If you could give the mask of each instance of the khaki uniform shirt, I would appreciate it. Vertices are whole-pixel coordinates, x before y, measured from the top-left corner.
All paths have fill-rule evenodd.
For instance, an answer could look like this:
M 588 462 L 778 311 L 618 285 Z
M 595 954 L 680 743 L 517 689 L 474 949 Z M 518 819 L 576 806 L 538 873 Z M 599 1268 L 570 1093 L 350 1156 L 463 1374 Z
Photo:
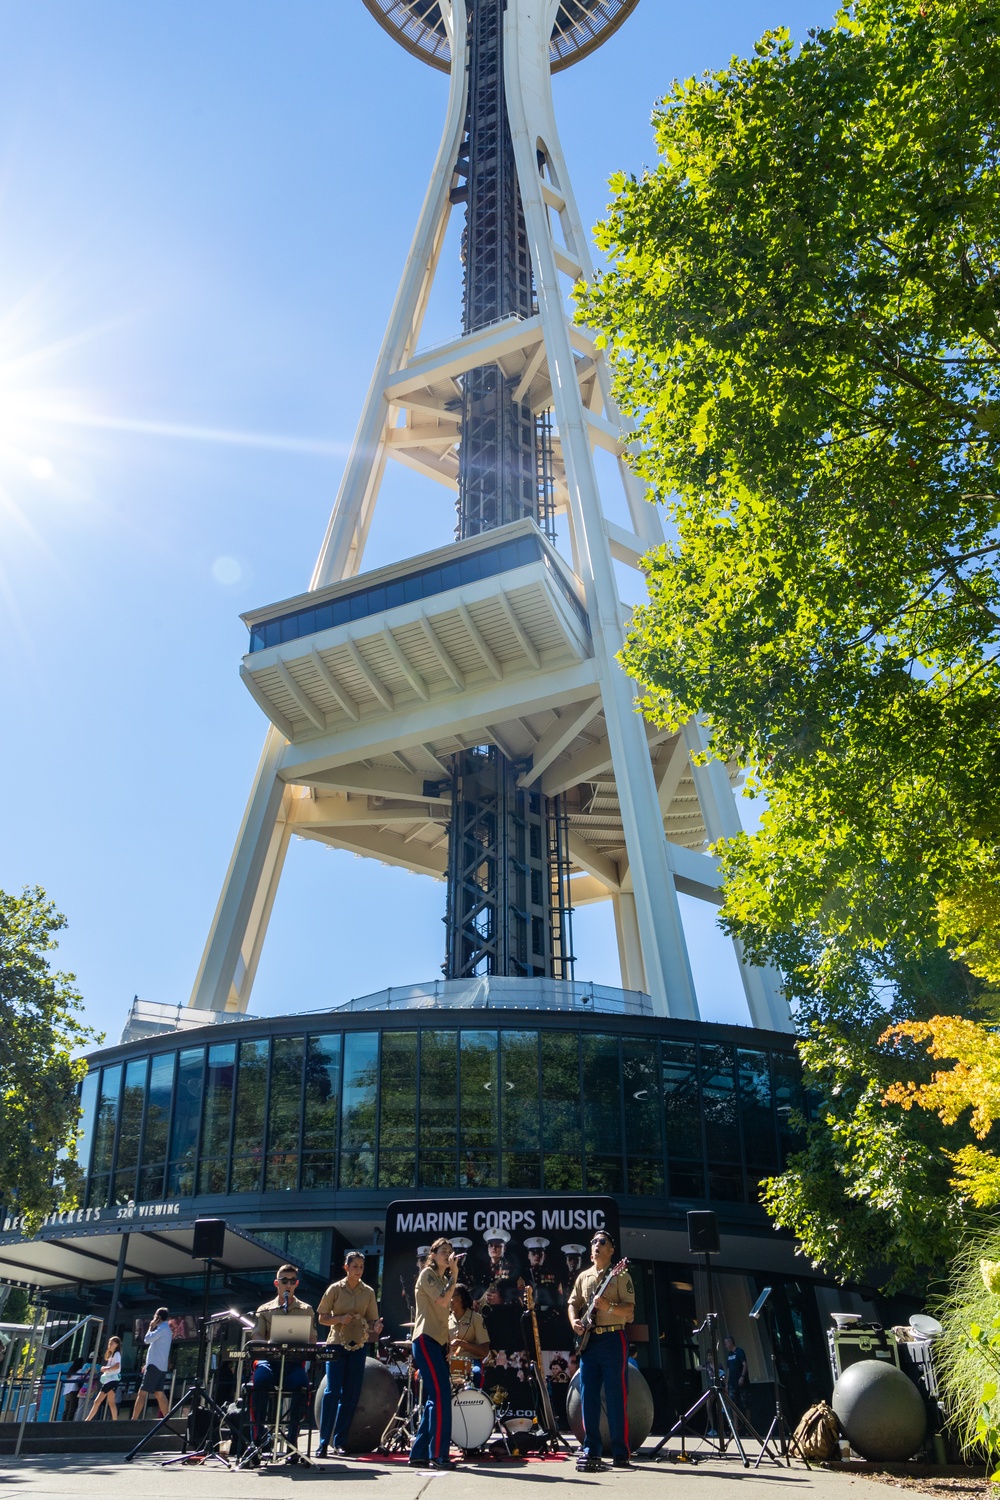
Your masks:
M 425 1335 L 445 1346 L 449 1343 L 449 1321 L 450 1311 L 447 1305 L 438 1307 L 435 1301 L 454 1285 L 452 1277 L 441 1275 L 434 1266 L 426 1266 L 420 1273 L 416 1281 L 415 1292 L 416 1311 L 413 1332 L 413 1340 Z
M 470 1308 L 460 1319 L 456 1319 L 453 1313 L 449 1314 L 449 1334 L 451 1340 L 460 1339 L 479 1346 L 488 1346 L 490 1342 L 481 1314 Z
M 273 1316 L 284 1312 L 284 1295 L 259 1306 L 256 1312 L 256 1323 L 250 1338 L 254 1341 L 271 1341 L 271 1321 Z M 309 1313 L 311 1321 L 310 1340 L 317 1342 L 314 1308 L 292 1295 L 288 1302 L 288 1314 Z
M 365 1344 L 368 1340 L 369 1329 L 366 1325 L 374 1324 L 379 1318 L 375 1291 L 362 1280 L 353 1290 L 345 1277 L 329 1286 L 320 1301 L 317 1311 L 321 1319 L 325 1316 L 355 1314 L 350 1323 L 334 1325 L 328 1329 L 327 1343 L 356 1346 Z
M 569 1299 L 570 1310 L 578 1317 L 586 1310 L 607 1273 L 592 1266 L 578 1274 Z M 632 1279 L 627 1270 L 618 1274 L 609 1284 L 603 1294 L 604 1298 L 612 1304 L 630 1304 L 634 1310 L 635 1296 Z M 614 1326 L 623 1327 L 626 1321 L 624 1313 L 616 1306 L 614 1312 L 604 1312 L 599 1309 L 594 1314 L 594 1327 Z

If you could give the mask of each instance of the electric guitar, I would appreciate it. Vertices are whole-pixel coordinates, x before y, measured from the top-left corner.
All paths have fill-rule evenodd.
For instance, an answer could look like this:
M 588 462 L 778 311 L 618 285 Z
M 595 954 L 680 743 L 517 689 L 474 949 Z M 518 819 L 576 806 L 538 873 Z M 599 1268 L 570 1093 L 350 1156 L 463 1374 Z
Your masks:
M 626 1269 L 629 1263 L 627 1258 L 623 1258 L 609 1269 L 597 1288 L 589 1304 L 579 1320 L 584 1326 L 584 1332 L 578 1336 L 575 1348 L 578 1354 L 583 1352 L 587 1345 L 594 1322 L 597 1301 L 601 1298 L 608 1287 L 616 1277 Z

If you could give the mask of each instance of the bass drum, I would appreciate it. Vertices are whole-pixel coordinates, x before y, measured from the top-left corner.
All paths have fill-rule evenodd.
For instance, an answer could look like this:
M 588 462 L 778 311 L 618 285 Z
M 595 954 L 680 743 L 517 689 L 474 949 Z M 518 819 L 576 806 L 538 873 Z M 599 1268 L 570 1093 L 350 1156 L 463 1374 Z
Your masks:
M 366 1359 L 361 1395 L 349 1431 L 346 1445 L 348 1453 L 364 1453 L 374 1451 L 388 1422 L 394 1413 L 399 1399 L 400 1385 L 385 1365 L 370 1357 Z M 325 1373 L 316 1390 L 314 1409 L 316 1428 L 320 1426 L 322 1403 L 326 1390 Z
M 630 1363 L 626 1365 L 627 1383 L 627 1420 L 631 1452 L 636 1452 L 649 1435 L 653 1420 L 653 1405 L 652 1394 L 645 1378 L 637 1367 Z M 584 1436 L 581 1375 L 578 1370 L 569 1385 L 567 1396 L 567 1417 L 571 1430 L 582 1445 Z M 601 1388 L 601 1435 L 604 1451 L 607 1455 L 611 1450 L 605 1391 Z
M 466 1453 L 483 1447 L 493 1434 L 495 1423 L 495 1407 L 485 1392 L 472 1388 L 464 1388 L 455 1393 L 452 1402 L 452 1441 Z

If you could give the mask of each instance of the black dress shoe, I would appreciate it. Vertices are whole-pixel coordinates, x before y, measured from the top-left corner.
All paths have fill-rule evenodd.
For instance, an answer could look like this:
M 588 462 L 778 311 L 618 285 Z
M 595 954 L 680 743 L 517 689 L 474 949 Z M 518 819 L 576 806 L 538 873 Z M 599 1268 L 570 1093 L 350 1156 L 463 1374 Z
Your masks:
M 629 1457 L 613 1457 L 613 1467 L 616 1469 L 632 1469 L 634 1466 Z
M 430 1460 L 420 1459 L 410 1456 L 407 1460 L 408 1466 L 419 1468 L 426 1468 L 430 1467 Z
M 315 1454 L 316 1459 L 325 1459 L 328 1455 L 328 1446 L 326 1442 L 321 1442 L 317 1447 Z
M 457 1468 L 455 1462 L 450 1459 L 432 1459 L 430 1462 L 430 1467 L 437 1470 L 453 1470 Z
M 585 1472 L 589 1473 L 600 1472 L 605 1472 L 608 1468 L 599 1457 L 587 1457 L 577 1460 L 576 1468 L 578 1472 Z
M 335 1456 L 340 1457 L 348 1457 L 347 1449 L 335 1445 L 332 1451 Z

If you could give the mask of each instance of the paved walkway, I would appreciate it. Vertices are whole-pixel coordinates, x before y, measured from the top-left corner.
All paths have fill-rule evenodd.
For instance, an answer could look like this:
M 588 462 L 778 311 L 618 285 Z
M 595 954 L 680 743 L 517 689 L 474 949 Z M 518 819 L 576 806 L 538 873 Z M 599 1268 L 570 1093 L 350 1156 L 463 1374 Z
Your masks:
M 396 1462 L 329 1461 L 313 1469 L 285 1468 L 257 1471 L 227 1471 L 215 1466 L 162 1466 L 154 1455 L 141 1455 L 128 1465 L 117 1458 L 58 1456 L 0 1460 L 0 1500 L 67 1500 L 78 1495 L 90 1500 L 294 1500 L 297 1488 L 337 1486 L 337 1500 L 522 1500 L 526 1487 L 576 1486 L 581 1500 L 599 1489 L 619 1500 L 799 1500 L 890 1500 L 886 1487 L 858 1477 L 797 1465 L 790 1470 L 773 1467 L 745 1471 L 737 1461 L 707 1461 L 689 1466 L 639 1461 L 635 1470 L 577 1475 L 571 1461 L 464 1464 L 452 1472 L 421 1471 Z

